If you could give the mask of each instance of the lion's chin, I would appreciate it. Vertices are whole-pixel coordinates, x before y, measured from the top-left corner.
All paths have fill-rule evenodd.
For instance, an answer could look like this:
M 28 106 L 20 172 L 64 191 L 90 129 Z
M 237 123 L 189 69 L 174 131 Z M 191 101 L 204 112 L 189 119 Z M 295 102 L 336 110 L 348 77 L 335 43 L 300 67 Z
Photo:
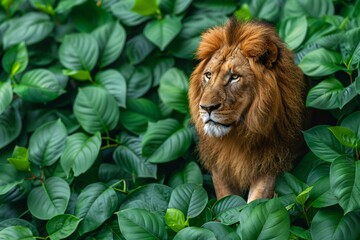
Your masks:
M 204 130 L 205 134 L 211 137 L 222 137 L 228 134 L 230 131 L 232 127 L 228 125 L 223 125 L 209 121 L 211 122 L 207 122 L 204 126 Z

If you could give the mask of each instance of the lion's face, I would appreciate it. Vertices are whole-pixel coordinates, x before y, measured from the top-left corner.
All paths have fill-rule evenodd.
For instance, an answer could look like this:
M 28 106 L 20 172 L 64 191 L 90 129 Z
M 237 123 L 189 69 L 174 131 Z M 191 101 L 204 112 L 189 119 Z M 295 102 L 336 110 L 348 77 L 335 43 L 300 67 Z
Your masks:
M 245 56 L 241 54 L 240 50 L 236 49 L 232 49 L 222 48 L 216 52 L 205 66 L 202 73 L 202 80 L 201 82 L 203 91 L 200 98 L 199 109 L 199 116 L 203 124 L 204 133 L 213 137 L 221 137 L 229 133 L 233 128 L 242 123 L 248 109 L 254 98 L 255 90 L 255 77 Z

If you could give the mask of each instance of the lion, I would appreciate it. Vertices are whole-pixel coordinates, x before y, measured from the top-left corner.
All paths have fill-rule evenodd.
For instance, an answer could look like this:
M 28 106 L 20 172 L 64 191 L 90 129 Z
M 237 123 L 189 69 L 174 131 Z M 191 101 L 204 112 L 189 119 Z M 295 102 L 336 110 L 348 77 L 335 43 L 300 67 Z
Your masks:
M 301 131 L 304 118 L 305 107 L 304 102 L 306 95 L 307 84 L 304 75 L 300 69 L 294 62 L 293 54 L 280 39 L 273 27 L 266 23 L 255 21 L 243 22 L 232 19 L 223 26 L 215 27 L 203 33 L 195 56 L 199 61 L 190 77 L 190 81 L 188 95 L 191 118 L 199 137 L 198 145 L 201 164 L 211 173 L 217 199 L 233 194 L 241 195 L 248 191 L 248 202 L 261 198 L 270 198 L 274 196 L 275 179 L 280 174 L 291 169 L 295 158 L 297 158 L 302 139 Z

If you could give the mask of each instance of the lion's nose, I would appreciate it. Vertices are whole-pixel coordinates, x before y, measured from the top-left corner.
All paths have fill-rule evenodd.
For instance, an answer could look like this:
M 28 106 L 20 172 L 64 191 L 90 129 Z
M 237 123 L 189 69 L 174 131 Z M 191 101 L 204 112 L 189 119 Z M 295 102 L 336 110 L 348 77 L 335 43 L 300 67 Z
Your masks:
M 204 104 L 200 104 L 200 108 L 208 112 L 209 114 L 213 111 L 217 109 L 221 106 L 220 102 L 219 104 L 208 104 L 210 105 Z

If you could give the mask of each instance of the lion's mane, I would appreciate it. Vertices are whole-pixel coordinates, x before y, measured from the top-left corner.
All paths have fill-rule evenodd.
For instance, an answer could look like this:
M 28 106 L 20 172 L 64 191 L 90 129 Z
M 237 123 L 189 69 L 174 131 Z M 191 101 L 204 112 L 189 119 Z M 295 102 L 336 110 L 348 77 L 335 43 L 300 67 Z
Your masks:
M 232 20 L 223 26 L 212 28 L 203 34 L 196 56 L 199 61 L 191 76 L 188 95 L 191 115 L 199 136 L 199 151 L 201 160 L 205 168 L 211 171 L 215 169 L 233 191 L 240 194 L 251 185 L 257 178 L 268 174 L 275 175 L 290 169 L 301 141 L 301 130 L 304 112 L 304 102 L 306 87 L 304 75 L 294 62 L 292 51 L 287 49 L 274 30 L 270 25 L 259 22 L 240 22 Z M 254 99 L 243 118 L 231 132 L 225 136 L 219 138 L 206 135 L 203 129 L 203 123 L 199 115 L 199 106 L 203 91 L 202 80 L 205 66 L 214 54 L 220 50 L 228 52 L 235 48 L 240 49 L 239 53 L 246 57 L 256 80 L 253 84 L 256 89 Z

